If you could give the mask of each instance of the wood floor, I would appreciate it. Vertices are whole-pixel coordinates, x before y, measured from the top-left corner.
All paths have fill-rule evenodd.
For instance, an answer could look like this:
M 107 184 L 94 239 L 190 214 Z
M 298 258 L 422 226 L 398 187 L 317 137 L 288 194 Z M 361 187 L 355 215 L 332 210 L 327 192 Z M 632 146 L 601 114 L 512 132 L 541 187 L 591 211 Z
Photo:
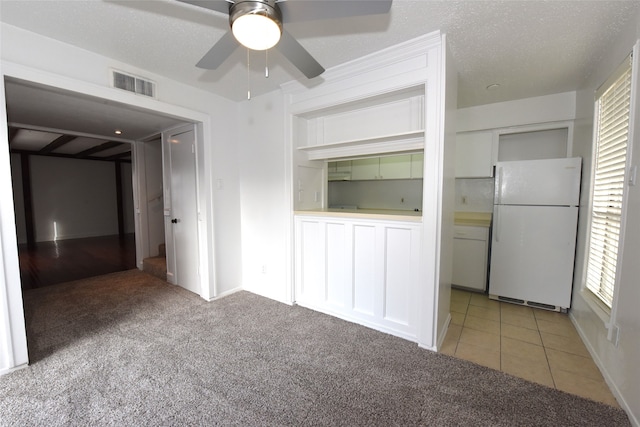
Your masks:
M 29 249 L 26 245 L 19 245 L 19 254 L 20 270 L 23 289 L 32 289 L 85 278 L 136 268 L 135 241 L 134 234 L 128 234 L 121 238 L 117 235 L 36 243 L 35 247 Z

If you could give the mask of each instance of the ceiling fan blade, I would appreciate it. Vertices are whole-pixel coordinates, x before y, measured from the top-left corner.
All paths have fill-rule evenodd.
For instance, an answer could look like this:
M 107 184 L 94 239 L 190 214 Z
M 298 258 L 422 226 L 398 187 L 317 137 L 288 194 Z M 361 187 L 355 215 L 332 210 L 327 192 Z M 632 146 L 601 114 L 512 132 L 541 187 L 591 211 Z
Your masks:
M 231 32 L 227 32 L 203 57 L 196 65 L 198 68 L 209 69 L 216 69 L 230 56 L 239 45 L 235 38 Z
M 197 6 L 201 7 L 215 11 L 229 14 L 229 7 L 233 2 L 225 0 L 175 0 L 177 1 Z
M 285 30 L 283 30 L 282 36 L 276 47 L 281 53 L 309 79 L 316 77 L 323 73 L 325 70 L 309 53 L 293 36 Z
M 391 7 L 392 0 L 352 0 L 330 1 L 306 1 L 282 0 L 277 3 L 282 13 L 283 18 L 283 22 L 297 22 L 347 17 L 368 15 L 383 14 L 388 13 Z

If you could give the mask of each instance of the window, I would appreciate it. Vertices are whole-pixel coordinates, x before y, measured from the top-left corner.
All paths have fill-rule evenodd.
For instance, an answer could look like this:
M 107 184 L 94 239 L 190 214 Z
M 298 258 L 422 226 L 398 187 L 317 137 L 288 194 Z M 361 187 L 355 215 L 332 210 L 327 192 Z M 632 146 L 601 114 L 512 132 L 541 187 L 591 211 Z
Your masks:
M 608 309 L 612 308 L 617 272 L 617 264 L 622 223 L 626 165 L 627 161 L 631 91 L 631 57 L 629 57 L 596 93 L 595 139 L 594 160 L 595 164 L 592 191 L 592 205 L 586 287 L 601 300 Z

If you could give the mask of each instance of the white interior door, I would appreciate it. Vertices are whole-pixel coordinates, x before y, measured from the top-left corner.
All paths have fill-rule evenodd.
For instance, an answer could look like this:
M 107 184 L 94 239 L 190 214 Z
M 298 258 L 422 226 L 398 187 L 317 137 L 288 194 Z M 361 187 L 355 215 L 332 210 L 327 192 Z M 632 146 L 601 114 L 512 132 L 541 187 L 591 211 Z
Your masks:
M 167 262 L 168 270 L 167 278 L 170 282 L 181 286 L 197 294 L 201 294 L 201 289 L 198 271 L 198 261 L 199 257 L 198 244 L 196 157 L 195 130 L 192 124 L 163 133 L 165 176 L 165 236 L 167 243 Z

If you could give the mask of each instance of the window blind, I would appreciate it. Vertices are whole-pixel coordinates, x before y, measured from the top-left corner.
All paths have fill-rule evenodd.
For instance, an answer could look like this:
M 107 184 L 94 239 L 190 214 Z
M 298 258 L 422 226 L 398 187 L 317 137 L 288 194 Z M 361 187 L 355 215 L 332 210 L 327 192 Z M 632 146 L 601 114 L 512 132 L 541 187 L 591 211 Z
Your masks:
M 586 286 L 592 292 L 610 309 L 613 303 L 622 217 L 628 140 L 631 87 L 631 59 L 630 56 L 597 93 L 595 170 L 592 191 L 592 206 Z

